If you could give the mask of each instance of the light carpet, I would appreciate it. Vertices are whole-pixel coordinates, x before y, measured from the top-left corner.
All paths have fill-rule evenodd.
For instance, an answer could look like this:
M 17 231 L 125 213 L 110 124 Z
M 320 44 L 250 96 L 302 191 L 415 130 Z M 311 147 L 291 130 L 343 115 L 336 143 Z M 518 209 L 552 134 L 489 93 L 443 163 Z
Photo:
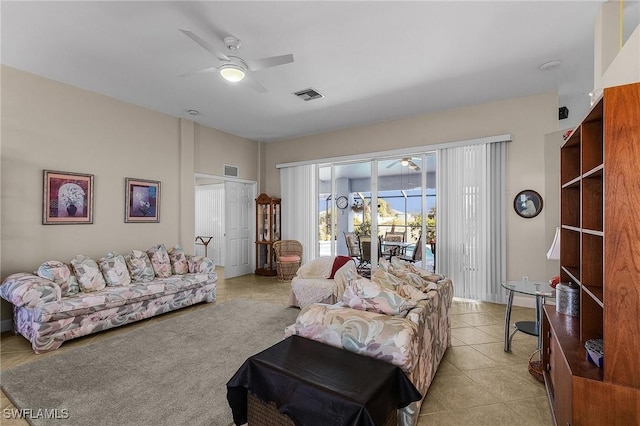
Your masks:
M 235 299 L 162 320 L 161 316 L 148 325 L 1 372 L 2 389 L 18 409 L 31 409 L 35 415 L 38 409 L 56 410 L 53 415 L 69 418 L 56 420 L 30 419 L 32 425 L 227 425 L 232 424 L 232 415 L 226 399 L 226 383 L 247 358 L 282 340 L 285 327 L 295 321 L 299 309 L 245 299 Z

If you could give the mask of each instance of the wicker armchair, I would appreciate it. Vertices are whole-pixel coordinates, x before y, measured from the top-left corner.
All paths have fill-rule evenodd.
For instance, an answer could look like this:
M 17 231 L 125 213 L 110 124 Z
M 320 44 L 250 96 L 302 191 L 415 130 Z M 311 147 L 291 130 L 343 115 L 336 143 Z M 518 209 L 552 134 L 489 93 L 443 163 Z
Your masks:
M 275 254 L 277 270 L 277 275 L 279 280 L 292 280 L 301 264 L 302 254 L 302 246 L 300 242 L 295 240 L 281 240 L 273 243 L 273 247 Z

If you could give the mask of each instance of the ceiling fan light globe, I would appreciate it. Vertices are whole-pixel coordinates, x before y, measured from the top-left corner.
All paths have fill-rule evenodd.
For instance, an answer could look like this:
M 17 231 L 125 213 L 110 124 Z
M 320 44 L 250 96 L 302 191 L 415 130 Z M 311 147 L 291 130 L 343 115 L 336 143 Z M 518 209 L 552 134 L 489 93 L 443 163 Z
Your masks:
M 407 167 L 409 163 L 407 159 L 402 159 L 401 161 L 401 165 L 406 167 L 406 165 Z
M 219 71 L 221 76 L 226 80 L 230 82 L 238 82 L 244 79 L 246 73 L 242 68 L 234 65 L 223 65 Z

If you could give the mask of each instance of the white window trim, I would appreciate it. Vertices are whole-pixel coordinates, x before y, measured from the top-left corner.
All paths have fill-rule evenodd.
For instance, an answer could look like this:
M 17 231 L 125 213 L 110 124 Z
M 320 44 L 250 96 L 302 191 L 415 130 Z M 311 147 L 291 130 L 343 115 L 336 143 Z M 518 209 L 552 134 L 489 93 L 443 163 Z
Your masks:
M 509 133 L 499 135 L 442 143 L 393 150 L 372 152 L 342 156 L 292 162 L 275 164 L 277 169 L 302 165 L 319 164 L 317 165 L 353 161 L 364 161 L 377 159 L 381 159 L 392 156 L 401 156 L 415 153 L 430 152 L 439 149 L 486 143 L 507 142 L 512 140 L 512 135 Z

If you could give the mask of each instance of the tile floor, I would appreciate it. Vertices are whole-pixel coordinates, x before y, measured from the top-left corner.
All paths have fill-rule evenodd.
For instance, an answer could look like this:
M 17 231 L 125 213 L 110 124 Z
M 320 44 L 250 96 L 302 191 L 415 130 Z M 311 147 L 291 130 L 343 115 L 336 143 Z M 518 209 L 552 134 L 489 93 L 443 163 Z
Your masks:
M 453 304 L 452 347 L 448 349 L 422 407 L 418 426 L 453 425 L 520 425 L 545 426 L 553 424 L 550 413 L 544 385 L 536 381 L 527 371 L 529 357 L 535 350 L 536 338 L 519 333 L 514 338 L 511 353 L 504 353 L 503 346 L 504 305 L 455 299 Z M 159 321 L 207 306 L 202 304 L 133 324 L 66 342 L 60 349 L 49 354 L 34 355 L 28 342 L 24 338 L 7 333 L 2 334 L 0 340 L 0 369 L 3 370 L 82 345 L 137 327 L 143 327 L 152 321 Z M 220 269 L 217 296 L 217 303 L 240 297 L 257 299 L 278 304 L 287 304 L 290 282 L 278 282 L 275 278 L 250 275 L 225 280 Z M 0 416 L 2 425 L 27 425 L 25 421 L 5 419 L 3 413 L 5 408 L 14 408 L 3 392 L 0 399 Z M 534 318 L 534 309 L 514 307 L 511 321 L 530 320 Z

